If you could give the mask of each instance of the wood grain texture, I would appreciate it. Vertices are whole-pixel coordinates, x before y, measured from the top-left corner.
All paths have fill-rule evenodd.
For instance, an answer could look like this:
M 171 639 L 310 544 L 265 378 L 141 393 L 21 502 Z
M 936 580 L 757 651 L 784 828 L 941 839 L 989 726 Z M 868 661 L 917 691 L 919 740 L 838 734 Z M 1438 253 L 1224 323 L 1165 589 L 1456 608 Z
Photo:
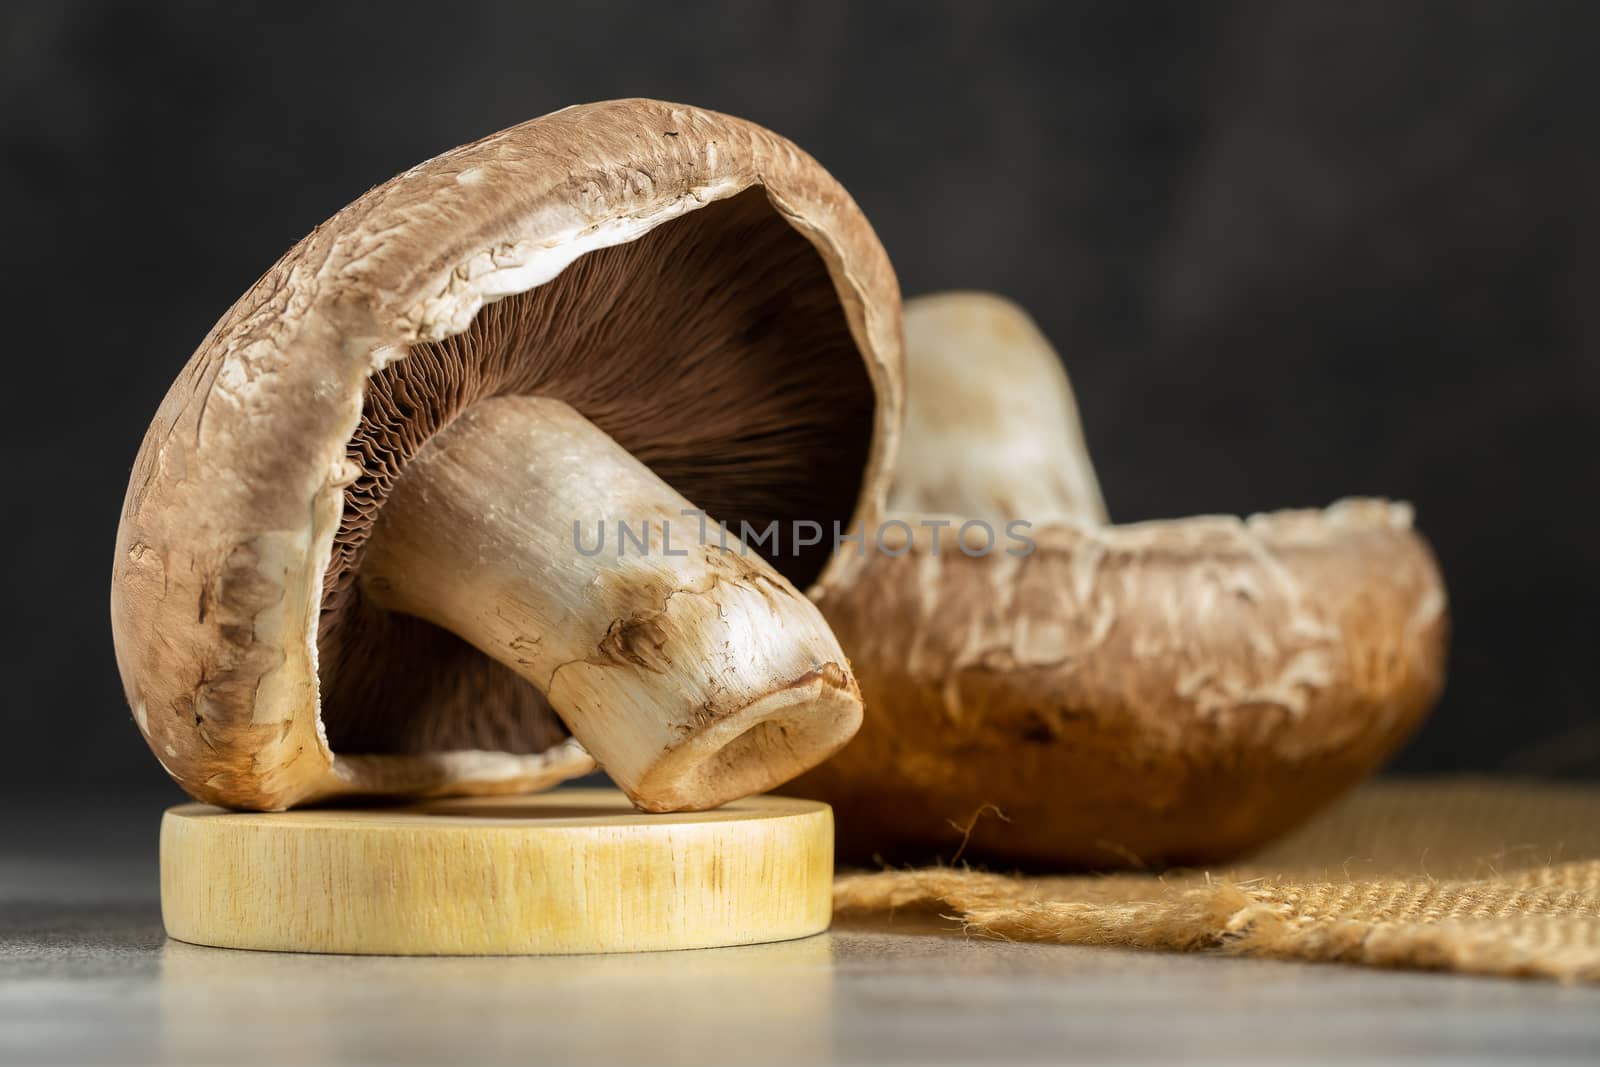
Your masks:
M 753 797 L 710 812 L 649 815 L 636 812 L 619 791 L 568 790 L 534 797 L 456 798 L 400 807 L 310 810 L 270 814 L 238 813 L 196 803 L 168 809 L 161 826 L 161 909 L 168 934 L 177 940 L 228 948 L 367 954 L 444 955 L 617 952 L 739 945 L 804 937 L 827 929 L 831 912 L 833 817 L 827 805 L 787 798 Z

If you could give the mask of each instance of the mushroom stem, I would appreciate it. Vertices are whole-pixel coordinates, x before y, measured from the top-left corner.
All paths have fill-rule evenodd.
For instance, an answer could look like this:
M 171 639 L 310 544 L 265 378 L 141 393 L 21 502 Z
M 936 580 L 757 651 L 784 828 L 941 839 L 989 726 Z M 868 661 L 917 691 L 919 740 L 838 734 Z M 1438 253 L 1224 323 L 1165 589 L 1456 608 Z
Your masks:
M 918 297 L 906 303 L 903 321 L 908 362 L 908 401 L 900 458 L 889 500 L 895 511 L 950 514 L 993 522 L 1024 520 L 1037 525 L 1062 522 L 1091 528 L 1108 523 L 1106 508 L 1086 446 L 1074 393 L 1056 352 L 1027 313 L 1011 301 L 988 293 L 954 292 Z
M 853 736 L 862 718 L 859 692 L 835 638 L 815 607 L 766 561 L 737 541 L 702 543 L 700 515 L 689 502 L 572 408 L 555 399 L 517 396 L 480 401 L 421 449 L 399 477 L 373 529 L 361 569 L 362 592 L 379 607 L 418 616 L 455 633 L 540 688 L 577 738 L 641 809 L 656 811 L 703 809 L 776 786 L 829 756 Z

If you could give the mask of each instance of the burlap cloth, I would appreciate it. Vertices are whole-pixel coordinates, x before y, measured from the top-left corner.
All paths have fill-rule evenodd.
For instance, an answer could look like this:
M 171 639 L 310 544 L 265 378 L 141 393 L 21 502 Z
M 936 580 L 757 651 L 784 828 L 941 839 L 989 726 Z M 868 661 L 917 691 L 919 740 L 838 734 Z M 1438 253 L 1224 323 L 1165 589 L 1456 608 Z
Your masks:
M 1600 980 L 1600 787 L 1479 780 L 1409 781 L 1372 782 L 1292 836 L 1235 865 L 1206 871 L 1041 877 L 1008 876 L 959 866 L 845 874 L 836 880 L 835 907 L 842 914 L 910 908 L 933 909 L 964 924 L 972 933 L 1003 939 L 1185 951 L 1205 950 L 1253 956 L 1591 981 Z

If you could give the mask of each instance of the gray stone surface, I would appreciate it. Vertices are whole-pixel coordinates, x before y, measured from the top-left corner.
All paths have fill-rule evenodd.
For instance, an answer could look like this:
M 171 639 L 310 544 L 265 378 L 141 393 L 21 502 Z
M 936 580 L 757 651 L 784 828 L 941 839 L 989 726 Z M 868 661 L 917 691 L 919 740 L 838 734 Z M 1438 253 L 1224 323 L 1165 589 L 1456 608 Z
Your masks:
M 1600 990 L 1552 984 L 981 941 L 932 920 L 850 923 L 816 939 L 747 948 L 605 957 L 413 959 L 288 955 L 212 950 L 166 940 L 158 913 L 153 812 L 139 808 L 118 813 L 66 813 L 50 824 L 19 816 L 0 826 L 0 1064 L 23 1064 L 631 1062 L 704 1065 L 726 1063 L 1173 1062 L 1594 1062 L 1600 1058 Z

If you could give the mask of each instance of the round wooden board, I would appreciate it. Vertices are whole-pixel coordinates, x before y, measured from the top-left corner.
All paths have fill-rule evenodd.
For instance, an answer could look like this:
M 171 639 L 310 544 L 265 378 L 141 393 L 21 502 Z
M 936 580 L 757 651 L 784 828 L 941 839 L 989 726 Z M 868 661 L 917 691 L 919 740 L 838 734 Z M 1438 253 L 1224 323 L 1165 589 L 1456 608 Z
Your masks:
M 833 817 L 828 805 L 784 797 L 751 797 L 706 813 L 640 814 L 615 790 L 563 790 L 534 796 L 454 798 L 393 807 L 311 809 L 269 814 L 231 812 L 199 803 L 174 807 L 163 815 L 160 850 L 163 919 L 170 937 L 195 944 L 244 949 L 361 954 L 449 955 L 617 952 L 737 945 L 799 938 L 826 930 L 831 916 Z

